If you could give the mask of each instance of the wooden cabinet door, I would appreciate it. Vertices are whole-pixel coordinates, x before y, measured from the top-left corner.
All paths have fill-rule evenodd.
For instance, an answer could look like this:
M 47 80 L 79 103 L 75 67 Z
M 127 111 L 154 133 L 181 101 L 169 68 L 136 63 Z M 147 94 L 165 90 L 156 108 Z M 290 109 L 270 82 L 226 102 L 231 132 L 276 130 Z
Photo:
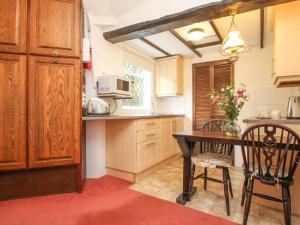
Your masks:
M 150 167 L 159 162 L 160 158 L 160 138 L 156 139 L 137 144 L 137 172 L 140 172 Z
M 26 147 L 25 124 L 25 112 L 26 90 L 25 81 L 26 83 L 26 57 L 24 56 L 5 54 L 0 54 L 0 170 L 7 170 L 25 168 L 26 164 Z
M 184 117 L 176 117 L 175 119 L 174 117 L 173 124 L 173 134 L 175 133 L 184 131 Z M 181 152 L 181 150 L 177 142 L 177 138 L 176 140 L 172 135 L 172 139 L 174 144 L 173 143 L 175 153 Z
M 178 56 L 157 60 L 155 64 L 155 90 L 156 94 L 158 97 L 183 95 L 183 81 L 182 77 L 183 67 L 182 68 L 183 62 L 182 57 Z
M 80 18 L 80 0 L 31 0 L 30 13 L 30 53 L 45 55 L 52 55 L 76 57 L 80 57 Z
M 162 158 L 164 159 L 174 154 L 174 143 L 172 135 L 173 133 L 173 120 L 172 118 L 168 118 L 166 119 L 162 119 L 161 130 L 161 136 L 162 134 L 161 142 L 161 146 Z
M 24 53 L 26 50 L 26 38 L 27 16 L 27 0 L 1 0 L 0 3 L 0 52 L 17 53 Z
M 29 112 L 28 110 L 29 136 L 28 142 L 29 148 L 29 167 L 42 167 L 80 163 L 80 144 L 81 122 L 81 84 L 80 63 L 80 59 L 59 59 L 44 57 L 37 57 L 31 56 L 29 60 L 28 91 L 29 96 L 28 100 Z

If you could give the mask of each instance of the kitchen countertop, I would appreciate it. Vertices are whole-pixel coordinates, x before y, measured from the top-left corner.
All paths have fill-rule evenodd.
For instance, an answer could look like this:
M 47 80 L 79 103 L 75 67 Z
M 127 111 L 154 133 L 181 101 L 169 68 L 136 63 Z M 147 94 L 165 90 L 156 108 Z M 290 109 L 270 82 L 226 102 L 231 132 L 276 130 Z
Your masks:
M 100 116 L 84 116 L 83 115 L 82 120 L 86 121 L 101 120 L 121 120 L 128 119 L 126 120 L 135 119 L 146 119 L 157 118 L 174 117 L 183 117 L 186 115 L 182 114 L 138 114 L 134 115 L 118 115 Z
M 278 119 L 258 119 L 254 117 L 252 117 L 250 118 L 244 119 L 243 122 L 246 123 L 270 123 L 287 124 L 300 124 L 300 119 L 288 119 L 284 118 Z

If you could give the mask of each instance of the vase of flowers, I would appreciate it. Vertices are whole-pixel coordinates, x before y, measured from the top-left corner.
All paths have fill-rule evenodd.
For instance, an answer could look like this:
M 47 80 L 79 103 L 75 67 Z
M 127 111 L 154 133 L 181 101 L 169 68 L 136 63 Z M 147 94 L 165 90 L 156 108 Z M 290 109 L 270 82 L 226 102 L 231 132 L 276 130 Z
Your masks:
M 249 100 L 249 96 L 247 92 L 244 84 L 242 84 L 236 92 L 232 86 L 227 86 L 222 88 L 219 92 L 215 90 L 214 90 L 209 94 L 211 98 L 212 104 L 218 106 L 225 112 L 225 116 L 228 121 L 225 125 L 224 128 L 224 133 L 229 136 L 236 136 L 241 133 L 241 129 L 240 127 L 237 123 L 237 121 L 239 114 L 245 103 L 245 102 Z

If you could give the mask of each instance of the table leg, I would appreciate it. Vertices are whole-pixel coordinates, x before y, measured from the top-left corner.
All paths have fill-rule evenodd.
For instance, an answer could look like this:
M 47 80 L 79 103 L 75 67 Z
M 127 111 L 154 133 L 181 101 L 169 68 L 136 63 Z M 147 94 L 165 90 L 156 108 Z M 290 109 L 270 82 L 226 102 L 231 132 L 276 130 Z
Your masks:
M 193 142 L 187 142 L 182 140 L 178 140 L 178 143 L 183 153 L 183 192 L 177 197 L 176 202 L 180 204 L 184 204 L 188 201 L 190 200 L 191 196 L 195 193 L 197 189 L 194 187 L 190 187 L 190 179 L 192 179 L 191 175 L 191 171 L 192 165 L 191 158 L 193 151 L 193 150 L 195 143 Z

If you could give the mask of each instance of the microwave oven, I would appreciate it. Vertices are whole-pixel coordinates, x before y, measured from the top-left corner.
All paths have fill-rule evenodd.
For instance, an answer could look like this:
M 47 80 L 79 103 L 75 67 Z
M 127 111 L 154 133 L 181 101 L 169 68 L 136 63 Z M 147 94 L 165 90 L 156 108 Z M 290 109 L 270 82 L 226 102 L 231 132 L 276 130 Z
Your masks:
M 123 77 L 115 75 L 110 75 L 108 76 L 101 76 L 98 78 L 97 87 L 97 92 L 99 96 L 109 95 L 110 96 L 132 97 L 132 90 L 133 82 L 129 79 L 127 79 Z

